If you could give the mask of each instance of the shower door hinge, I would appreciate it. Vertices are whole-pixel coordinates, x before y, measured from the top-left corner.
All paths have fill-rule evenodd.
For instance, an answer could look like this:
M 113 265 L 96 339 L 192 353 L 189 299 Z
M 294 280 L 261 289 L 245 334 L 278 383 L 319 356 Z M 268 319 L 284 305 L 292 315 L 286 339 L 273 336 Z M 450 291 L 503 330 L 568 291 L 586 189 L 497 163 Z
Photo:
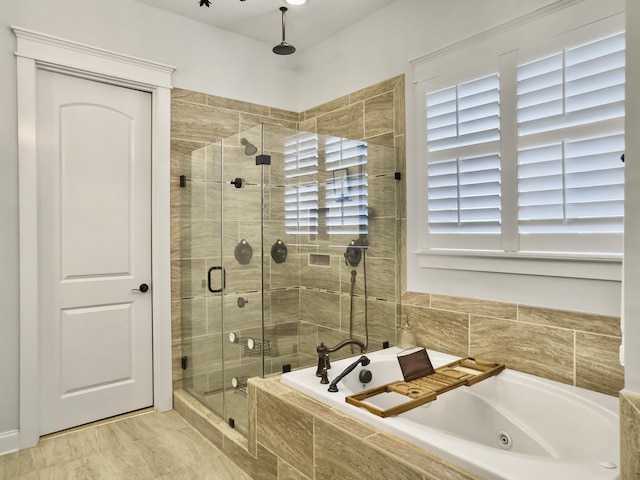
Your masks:
M 395 172 L 394 175 L 395 180 L 401 180 L 402 177 L 401 172 Z
M 186 176 L 184 175 L 180 175 L 179 180 L 179 186 L 182 188 L 186 187 L 186 181 L 187 183 Z
M 269 155 L 262 154 L 256 156 L 256 165 L 271 165 L 271 156 Z
M 185 370 L 187 369 L 188 361 L 188 357 L 186 356 L 182 356 L 181 359 L 181 367 L 184 371 Z

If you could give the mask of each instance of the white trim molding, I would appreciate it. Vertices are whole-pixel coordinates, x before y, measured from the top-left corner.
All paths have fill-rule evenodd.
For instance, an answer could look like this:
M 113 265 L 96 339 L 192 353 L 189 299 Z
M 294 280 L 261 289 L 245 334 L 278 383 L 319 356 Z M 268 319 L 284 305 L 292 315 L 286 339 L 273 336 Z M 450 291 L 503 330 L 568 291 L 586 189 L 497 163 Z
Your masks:
M 13 453 L 19 450 L 19 430 L 12 430 L 6 432 L 0 433 L 0 456 L 8 454 Z
M 160 412 L 172 409 L 170 270 L 170 102 L 171 77 L 174 67 L 122 54 L 13 26 L 17 44 L 19 193 L 20 283 L 20 413 L 19 448 L 27 448 L 37 444 L 39 437 L 38 334 L 38 246 L 36 162 L 36 79 L 38 69 L 60 71 L 73 75 L 146 91 L 152 94 L 152 278 L 154 377 L 154 408 Z

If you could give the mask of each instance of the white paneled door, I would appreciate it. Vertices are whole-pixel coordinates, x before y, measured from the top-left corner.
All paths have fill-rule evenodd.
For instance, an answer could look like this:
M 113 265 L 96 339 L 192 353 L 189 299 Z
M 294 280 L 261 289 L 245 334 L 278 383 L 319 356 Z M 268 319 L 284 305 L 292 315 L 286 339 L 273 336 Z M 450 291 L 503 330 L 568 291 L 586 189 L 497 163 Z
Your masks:
M 151 95 L 145 92 L 39 69 L 37 81 L 38 255 L 40 270 L 39 284 L 40 378 L 40 435 L 45 434 L 153 405 L 151 278 Z

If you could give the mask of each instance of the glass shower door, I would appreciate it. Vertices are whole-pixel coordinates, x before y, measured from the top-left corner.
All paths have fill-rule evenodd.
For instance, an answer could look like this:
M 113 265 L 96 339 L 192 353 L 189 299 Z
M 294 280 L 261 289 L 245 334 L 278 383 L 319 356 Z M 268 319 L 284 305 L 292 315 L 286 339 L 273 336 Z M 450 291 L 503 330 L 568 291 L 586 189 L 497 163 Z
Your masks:
M 183 388 L 222 418 L 224 414 L 223 396 L 221 392 L 223 385 L 222 313 L 222 241 L 220 224 L 222 183 L 221 176 L 221 141 L 198 149 L 183 157 L 180 184 L 180 260 L 175 268 L 179 269 L 180 287 L 179 309 L 181 318 L 182 338 L 182 350 Z
M 222 140 L 222 207 L 221 211 L 222 247 L 222 267 L 224 286 L 222 297 L 222 325 L 224 369 L 223 373 L 224 419 L 244 434 L 247 428 L 247 380 L 251 377 L 264 375 L 263 356 L 269 353 L 269 345 L 263 339 L 263 168 L 269 168 L 256 165 L 256 156 L 261 153 L 262 126 L 257 126 Z

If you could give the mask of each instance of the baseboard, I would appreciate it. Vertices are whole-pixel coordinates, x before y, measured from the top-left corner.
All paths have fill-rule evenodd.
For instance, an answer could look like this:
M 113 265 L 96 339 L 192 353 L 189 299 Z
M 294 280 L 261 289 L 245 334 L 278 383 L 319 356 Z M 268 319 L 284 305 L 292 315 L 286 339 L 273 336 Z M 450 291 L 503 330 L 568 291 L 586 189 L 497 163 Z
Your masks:
M 0 434 L 0 456 L 15 452 L 19 450 L 19 430 L 13 430 L 1 433 Z

